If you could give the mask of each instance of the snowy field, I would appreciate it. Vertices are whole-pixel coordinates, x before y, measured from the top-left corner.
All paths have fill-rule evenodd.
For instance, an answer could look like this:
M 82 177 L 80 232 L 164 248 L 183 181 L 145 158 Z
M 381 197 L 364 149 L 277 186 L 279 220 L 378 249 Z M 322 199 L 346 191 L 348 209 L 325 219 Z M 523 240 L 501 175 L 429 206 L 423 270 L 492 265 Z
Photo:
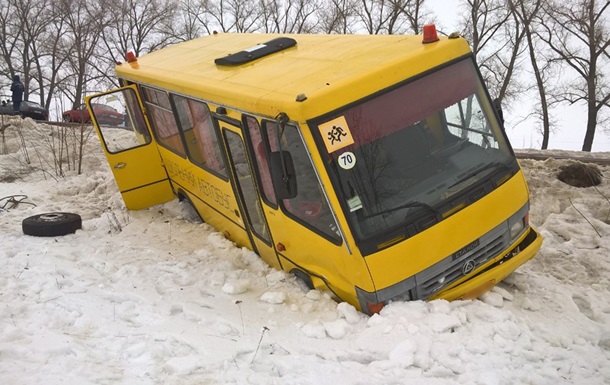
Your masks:
M 307 290 L 291 276 L 268 267 L 252 252 L 236 247 L 207 225 L 196 222 L 191 212 L 176 201 L 139 212 L 126 211 L 96 137 L 87 140 L 81 175 L 77 175 L 74 163 L 61 164 L 66 177 L 58 177 L 53 156 L 61 149 L 59 130 L 27 120 L 13 120 L 0 144 L 0 197 L 23 195 L 23 202 L 15 206 L 2 199 L 0 214 L 0 385 L 166 384 L 171 385 L 250 384 L 353 384 L 372 385 L 411 384 L 474 384 L 479 385 L 522 384 L 610 384 L 610 167 L 600 167 L 605 177 L 599 187 L 573 188 L 554 178 L 561 166 L 569 162 L 521 160 L 532 193 L 531 220 L 545 238 L 541 253 L 477 301 L 391 303 L 378 315 L 367 317 L 345 303 L 336 303 L 327 294 Z M 24 236 L 21 227 L 22 218 L 50 211 L 76 212 L 83 217 L 83 228 L 72 235 L 50 238 Z

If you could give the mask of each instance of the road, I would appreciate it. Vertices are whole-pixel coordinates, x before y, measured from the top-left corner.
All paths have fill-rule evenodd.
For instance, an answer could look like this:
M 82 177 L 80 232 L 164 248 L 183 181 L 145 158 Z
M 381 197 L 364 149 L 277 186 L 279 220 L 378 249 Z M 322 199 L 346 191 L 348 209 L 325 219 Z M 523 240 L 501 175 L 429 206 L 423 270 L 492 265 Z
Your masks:
M 571 151 L 563 153 L 556 151 L 546 153 L 544 150 L 514 150 L 518 159 L 528 159 L 541 160 L 543 161 L 550 158 L 559 159 L 570 159 L 586 163 L 593 163 L 605 166 L 610 165 L 610 156 L 600 156 L 595 153 L 577 152 Z

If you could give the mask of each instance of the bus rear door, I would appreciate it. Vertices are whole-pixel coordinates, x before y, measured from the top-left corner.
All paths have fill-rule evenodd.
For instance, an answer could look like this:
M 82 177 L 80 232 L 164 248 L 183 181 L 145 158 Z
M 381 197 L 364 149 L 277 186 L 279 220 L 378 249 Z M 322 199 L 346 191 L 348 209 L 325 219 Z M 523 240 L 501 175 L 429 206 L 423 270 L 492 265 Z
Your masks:
M 175 198 L 173 190 L 156 145 L 152 138 L 150 128 L 144 114 L 141 101 L 135 86 L 128 86 L 116 90 L 87 97 L 86 102 L 92 122 L 96 129 L 101 141 L 110 166 L 126 206 L 129 210 L 138 210 L 170 201 Z
M 275 250 L 272 237 L 262 206 L 259 192 L 255 180 L 251 162 L 249 160 L 241 128 L 238 122 L 233 123 L 222 120 L 218 121 L 225 140 L 231 166 L 233 183 L 236 194 L 239 201 L 243 219 L 248 231 L 251 242 L 256 249 L 255 251 L 265 262 L 278 269 L 282 268 Z

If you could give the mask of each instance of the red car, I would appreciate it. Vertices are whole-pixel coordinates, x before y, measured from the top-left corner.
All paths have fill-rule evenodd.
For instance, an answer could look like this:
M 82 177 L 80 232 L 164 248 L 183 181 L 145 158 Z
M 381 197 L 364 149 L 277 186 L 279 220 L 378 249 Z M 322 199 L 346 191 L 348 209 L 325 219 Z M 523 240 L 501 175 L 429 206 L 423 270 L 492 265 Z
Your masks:
M 124 115 L 116 110 L 116 109 L 110 106 L 103 104 L 94 103 L 92 105 L 96 119 L 98 124 L 119 125 L 124 122 Z M 67 122 L 90 123 L 91 121 L 91 117 L 84 103 L 76 109 L 66 111 L 62 113 L 63 121 Z

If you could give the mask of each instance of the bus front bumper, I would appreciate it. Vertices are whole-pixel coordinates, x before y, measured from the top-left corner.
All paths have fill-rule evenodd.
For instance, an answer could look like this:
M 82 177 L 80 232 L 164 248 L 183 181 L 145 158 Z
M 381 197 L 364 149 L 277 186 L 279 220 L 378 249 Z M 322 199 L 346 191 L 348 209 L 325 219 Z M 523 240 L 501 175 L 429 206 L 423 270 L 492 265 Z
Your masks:
M 460 300 L 473 299 L 477 298 L 489 290 L 504 279 L 523 264 L 534 257 L 540 249 L 542 244 L 542 236 L 531 227 L 530 232 L 519 244 L 503 257 L 466 280 L 440 292 L 429 298 L 429 300 L 437 299 L 454 300 Z
M 530 227 L 527 235 L 514 247 L 504 254 L 472 274 L 464 277 L 446 288 L 430 296 L 426 300 L 442 299 L 449 300 L 463 300 L 476 298 L 488 291 L 504 279 L 524 263 L 533 258 L 540 249 L 542 244 L 542 238 L 540 234 Z M 393 300 L 414 299 L 405 294 L 416 284 L 413 276 L 387 289 L 370 293 L 356 287 L 356 293 L 361 310 L 368 314 L 378 313 L 385 305 Z

